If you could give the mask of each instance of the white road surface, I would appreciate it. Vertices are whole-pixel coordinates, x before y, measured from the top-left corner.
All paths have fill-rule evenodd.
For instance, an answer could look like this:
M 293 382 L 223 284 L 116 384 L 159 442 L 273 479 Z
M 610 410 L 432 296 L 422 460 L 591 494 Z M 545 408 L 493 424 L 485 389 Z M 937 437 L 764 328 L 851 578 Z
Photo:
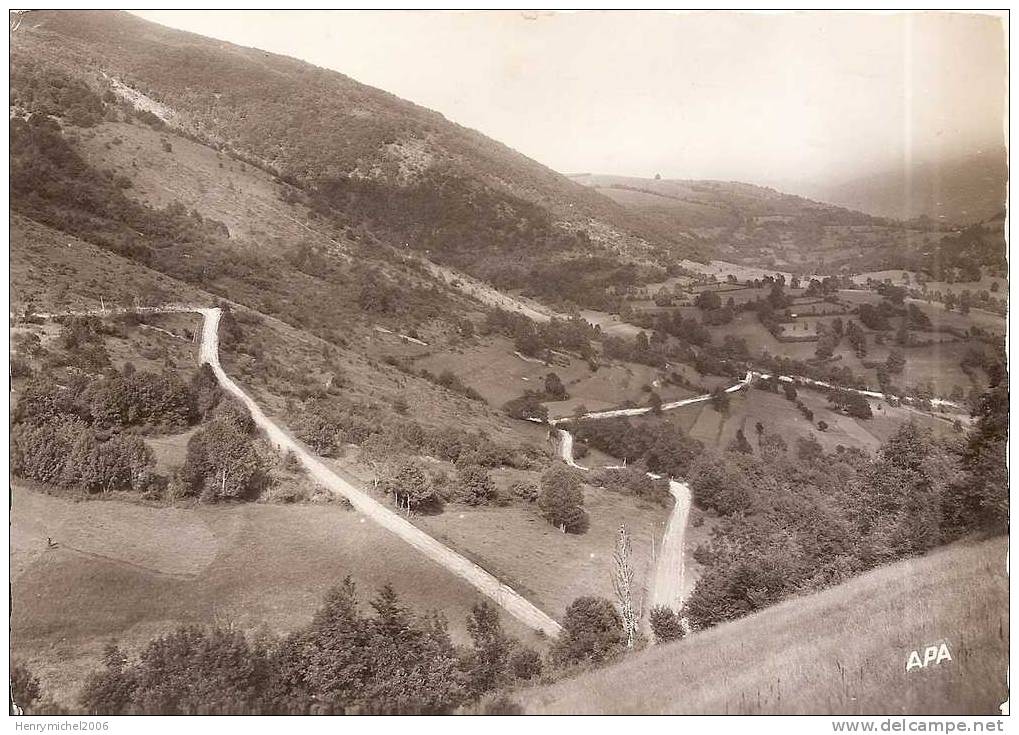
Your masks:
M 222 309 L 176 305 L 156 308 L 97 310 L 35 315 L 42 317 L 81 315 L 105 315 L 138 311 L 145 313 L 174 312 L 193 312 L 203 314 L 204 321 L 200 350 L 200 361 L 210 365 L 223 388 L 247 406 L 256 424 L 279 450 L 291 450 L 315 480 L 331 491 L 347 499 L 355 509 L 398 536 L 423 554 L 470 584 L 523 623 L 551 637 L 557 636 L 562 628 L 556 621 L 487 571 L 441 543 L 338 475 L 267 416 L 253 399 L 227 375 L 220 364 L 218 346 L 218 330 Z

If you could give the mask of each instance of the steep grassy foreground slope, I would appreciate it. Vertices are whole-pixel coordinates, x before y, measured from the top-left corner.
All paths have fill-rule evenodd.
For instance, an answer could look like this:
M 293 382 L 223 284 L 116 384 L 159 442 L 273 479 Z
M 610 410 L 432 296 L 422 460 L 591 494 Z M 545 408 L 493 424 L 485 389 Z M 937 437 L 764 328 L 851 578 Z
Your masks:
M 1006 539 L 996 538 L 982 542 L 954 545 L 923 557 L 886 566 L 826 592 L 785 602 L 756 615 L 703 632 L 678 643 L 652 648 L 618 663 L 545 688 L 529 690 L 517 697 L 528 713 L 869 714 L 995 714 L 1007 695 L 1005 678 L 1008 659 L 1008 591 L 1005 565 Z M 945 641 L 953 660 L 905 672 L 911 650 Z

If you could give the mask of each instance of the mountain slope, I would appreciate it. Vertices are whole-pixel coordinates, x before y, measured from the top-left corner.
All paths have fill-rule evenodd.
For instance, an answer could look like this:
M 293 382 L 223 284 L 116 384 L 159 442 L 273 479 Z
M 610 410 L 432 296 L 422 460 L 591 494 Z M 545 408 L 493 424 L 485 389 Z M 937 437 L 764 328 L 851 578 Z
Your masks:
M 1006 538 L 996 539 L 947 547 L 923 557 L 891 564 L 821 593 L 784 602 L 753 616 L 716 627 L 676 643 L 653 647 L 615 664 L 545 687 L 525 690 L 516 697 L 527 713 L 700 714 L 998 714 L 998 705 L 1007 698 L 1006 675 L 1008 660 L 1008 584 L 1005 572 Z M 904 671 L 911 650 L 945 641 L 953 659 L 919 670 Z
M 680 248 L 682 255 L 693 253 L 691 236 L 677 232 L 664 234 L 624 208 L 479 133 L 448 122 L 441 115 L 341 75 L 299 61 L 162 27 L 122 12 L 37 11 L 27 14 L 12 41 L 14 67 L 26 57 L 52 64 L 152 111 L 172 126 L 239 155 L 293 183 L 323 192 L 325 202 L 357 219 L 387 215 L 361 201 L 360 211 L 351 214 L 351 200 L 381 199 L 411 192 L 400 205 L 413 208 L 415 217 L 468 200 L 492 210 L 514 209 L 516 219 L 536 219 L 567 232 L 580 230 L 612 252 L 640 258 Z M 401 229 L 399 237 L 423 236 L 427 228 Z M 579 244 L 559 237 L 558 248 Z M 516 223 L 499 221 L 497 226 L 508 230 Z M 432 238 L 431 249 L 447 244 Z M 419 202 L 425 192 L 432 200 Z

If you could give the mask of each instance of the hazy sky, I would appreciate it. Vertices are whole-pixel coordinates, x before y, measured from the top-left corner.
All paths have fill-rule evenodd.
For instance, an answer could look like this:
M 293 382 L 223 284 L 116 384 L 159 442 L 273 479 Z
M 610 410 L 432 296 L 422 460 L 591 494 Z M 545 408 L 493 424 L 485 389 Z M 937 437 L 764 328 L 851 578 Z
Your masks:
M 673 178 L 736 179 L 797 189 L 797 184 L 850 177 L 918 160 L 945 157 L 1002 145 L 1006 63 L 1002 21 L 995 17 L 944 13 L 880 14 L 800 13 L 796 14 L 666 13 L 139 11 L 138 15 L 166 25 L 306 60 L 441 112 L 451 120 L 476 129 L 564 173 L 589 172 Z

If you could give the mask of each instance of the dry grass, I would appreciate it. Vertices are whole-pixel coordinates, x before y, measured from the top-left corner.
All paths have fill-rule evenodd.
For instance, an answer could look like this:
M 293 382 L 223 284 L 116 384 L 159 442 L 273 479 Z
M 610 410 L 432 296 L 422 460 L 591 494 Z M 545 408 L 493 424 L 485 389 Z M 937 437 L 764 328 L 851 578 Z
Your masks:
M 995 714 L 1007 696 L 1006 677 L 1008 658 L 1008 590 L 1005 565 L 1006 539 L 998 538 L 980 542 L 954 545 L 925 557 L 883 567 L 831 590 L 781 604 L 750 617 L 712 629 L 675 644 L 654 647 L 611 666 L 545 687 L 523 691 L 516 696 L 528 713 L 821 714 L 851 715 L 906 714 L 942 715 Z M 911 650 L 946 641 L 954 660 L 907 673 L 904 668 Z

